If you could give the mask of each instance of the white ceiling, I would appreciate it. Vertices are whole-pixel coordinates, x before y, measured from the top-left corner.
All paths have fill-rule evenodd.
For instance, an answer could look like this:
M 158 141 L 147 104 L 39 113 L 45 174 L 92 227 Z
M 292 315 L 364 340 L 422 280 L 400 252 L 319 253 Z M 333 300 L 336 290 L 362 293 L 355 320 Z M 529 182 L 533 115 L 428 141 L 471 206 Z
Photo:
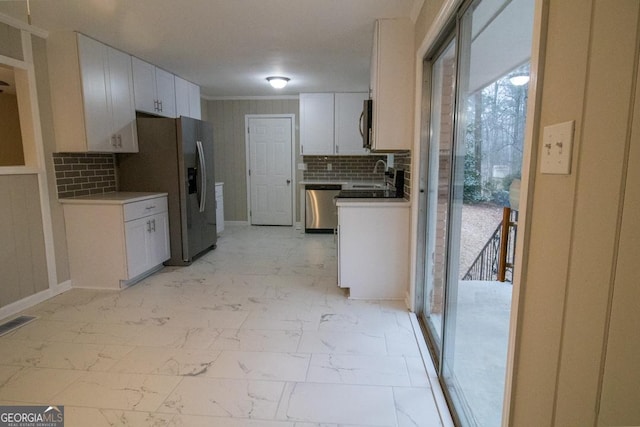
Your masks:
M 407 17 L 415 15 L 424 0 L 30 0 L 32 25 L 50 31 L 71 29 L 79 31 L 157 65 L 201 86 L 203 95 L 217 97 L 296 95 L 301 92 L 344 91 L 364 91 L 368 89 L 370 56 L 375 18 Z M 25 21 L 27 17 L 25 0 L 0 1 L 0 12 Z M 292 78 L 286 89 L 277 91 L 269 87 L 265 79 L 269 75 L 283 75 Z

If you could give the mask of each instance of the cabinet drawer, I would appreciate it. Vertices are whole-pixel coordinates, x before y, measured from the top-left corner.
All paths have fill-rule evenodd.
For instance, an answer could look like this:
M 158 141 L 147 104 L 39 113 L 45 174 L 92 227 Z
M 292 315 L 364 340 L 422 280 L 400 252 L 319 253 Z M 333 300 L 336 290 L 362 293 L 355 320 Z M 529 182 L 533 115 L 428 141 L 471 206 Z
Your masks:
M 156 198 L 130 203 L 124 205 L 124 221 L 128 221 L 154 214 L 167 211 L 167 197 L 159 197 Z

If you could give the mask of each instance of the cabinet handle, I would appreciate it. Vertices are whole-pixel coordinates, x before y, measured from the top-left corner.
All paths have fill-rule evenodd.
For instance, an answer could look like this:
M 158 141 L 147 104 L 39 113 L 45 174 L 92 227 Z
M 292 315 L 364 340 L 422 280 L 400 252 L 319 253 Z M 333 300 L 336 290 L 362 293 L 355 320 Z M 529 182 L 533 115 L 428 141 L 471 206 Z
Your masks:
M 156 208 L 156 207 L 155 205 L 152 205 L 148 206 L 144 209 L 149 210 Z
M 117 137 L 118 143 L 118 147 L 122 148 L 123 147 L 122 142 L 122 138 L 120 134 L 118 134 Z
M 154 218 L 152 221 L 152 231 L 155 232 L 156 230 L 156 223 Z
M 150 233 L 151 233 L 151 222 L 149 219 L 147 222 L 147 232 Z
M 163 110 L 163 103 L 162 101 L 158 101 L 159 103 L 159 109 L 161 113 Z
M 113 147 L 117 147 L 117 143 L 116 136 L 115 134 L 111 136 L 111 142 L 112 140 L 111 144 Z
M 157 113 L 158 109 L 158 101 L 156 100 L 154 100 L 154 111 L 156 111 Z
M 339 147 L 337 144 L 335 147 L 336 150 L 336 154 L 339 154 Z

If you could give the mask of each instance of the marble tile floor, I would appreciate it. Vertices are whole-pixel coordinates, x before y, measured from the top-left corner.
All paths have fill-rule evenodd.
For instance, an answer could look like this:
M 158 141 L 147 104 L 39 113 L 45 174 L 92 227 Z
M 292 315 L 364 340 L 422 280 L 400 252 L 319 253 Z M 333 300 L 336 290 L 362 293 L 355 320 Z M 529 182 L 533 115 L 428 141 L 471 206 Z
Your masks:
M 401 302 L 349 300 L 345 292 L 336 286 L 336 244 L 332 235 L 306 235 L 290 227 L 227 226 L 215 249 L 187 267 L 168 267 L 135 285 L 118 292 L 74 289 L 25 311 L 39 319 L 0 338 L 0 405 L 56 404 L 65 406 L 66 426 L 223 426 L 227 427 L 414 426 L 435 427 L 452 425 L 431 367 L 424 365 L 409 313 Z

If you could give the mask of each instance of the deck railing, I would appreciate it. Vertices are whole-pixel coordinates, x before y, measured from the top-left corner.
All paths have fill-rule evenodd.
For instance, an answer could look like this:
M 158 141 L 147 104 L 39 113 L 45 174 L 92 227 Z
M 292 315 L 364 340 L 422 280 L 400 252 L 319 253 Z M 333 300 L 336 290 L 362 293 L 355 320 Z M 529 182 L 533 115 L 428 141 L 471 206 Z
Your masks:
M 513 278 L 513 269 L 516 237 L 517 235 L 517 223 L 518 211 L 505 207 L 503 210 L 503 218 L 501 222 L 497 227 L 464 276 L 461 280 L 468 280 L 512 282 Z

